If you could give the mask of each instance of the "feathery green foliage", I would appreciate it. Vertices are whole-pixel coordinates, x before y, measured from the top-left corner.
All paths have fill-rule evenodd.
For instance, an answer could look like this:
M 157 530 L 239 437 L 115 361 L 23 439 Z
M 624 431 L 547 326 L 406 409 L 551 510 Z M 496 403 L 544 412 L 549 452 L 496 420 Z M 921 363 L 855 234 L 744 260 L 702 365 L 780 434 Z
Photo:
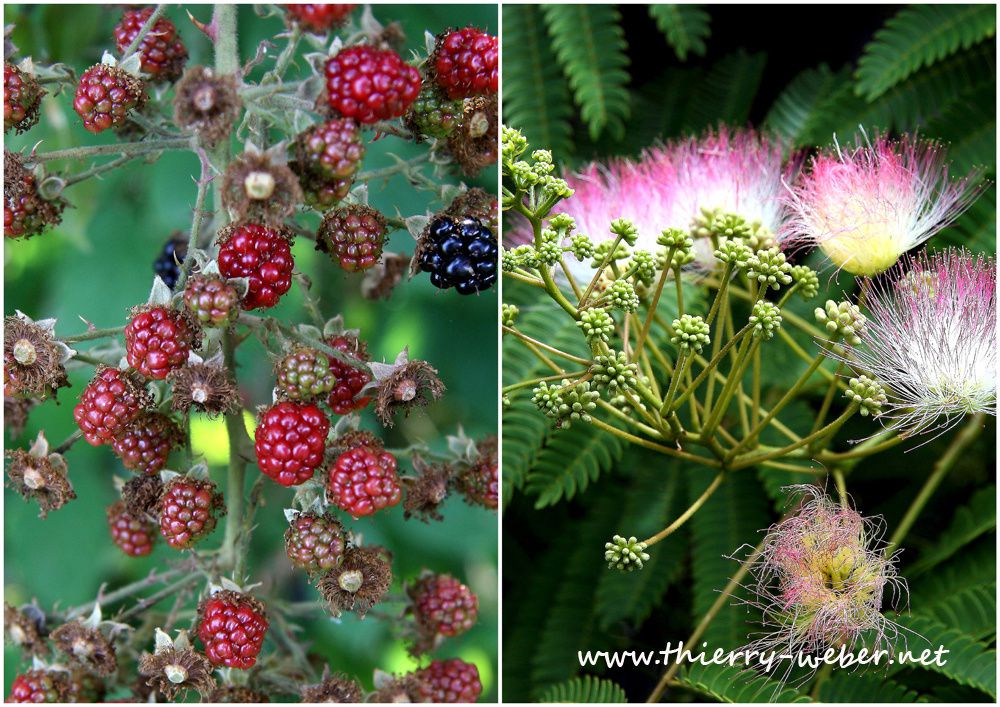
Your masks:
M 710 34 L 710 16 L 698 5 L 655 4 L 649 6 L 649 12 L 680 60 L 685 62 L 689 53 L 698 56 L 703 56 L 706 51 L 706 41 Z
M 622 688 L 612 681 L 598 678 L 589 675 L 580 678 L 576 678 L 551 687 L 543 692 L 539 699 L 540 703 L 626 703 L 628 700 Z
M 581 422 L 551 435 L 545 447 L 541 449 L 526 479 L 526 493 L 536 497 L 535 508 L 541 509 L 565 499 L 572 499 L 578 492 L 582 492 L 602 473 L 610 470 L 623 454 L 625 445 L 620 438 L 587 425 Z
M 787 687 L 758 673 L 751 669 L 725 665 L 706 665 L 695 664 L 681 669 L 678 675 L 678 682 L 717 702 L 740 703 L 794 702 L 810 702 L 809 698 L 799 693 L 793 688 Z
M 968 505 L 957 509 L 947 530 L 943 532 L 938 543 L 923 553 L 917 563 L 908 568 L 909 575 L 915 577 L 950 557 L 959 549 L 984 534 L 996 529 L 996 487 L 991 485 L 973 495 Z

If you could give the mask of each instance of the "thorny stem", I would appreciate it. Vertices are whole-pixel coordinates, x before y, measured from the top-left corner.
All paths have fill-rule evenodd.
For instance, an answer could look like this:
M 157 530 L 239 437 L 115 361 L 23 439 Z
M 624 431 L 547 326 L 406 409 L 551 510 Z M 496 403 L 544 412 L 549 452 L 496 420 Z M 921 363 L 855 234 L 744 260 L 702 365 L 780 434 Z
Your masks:
M 117 143 L 101 145 L 75 147 L 41 153 L 28 154 L 24 160 L 26 164 L 34 164 L 57 160 L 84 159 L 95 156 L 117 154 L 135 156 L 170 150 L 191 150 L 193 145 L 192 138 L 187 136 L 174 137 L 146 140 L 128 143 Z
M 224 566 L 232 567 L 234 582 L 242 583 L 245 570 L 245 556 L 237 551 L 242 528 L 245 478 L 245 462 L 240 452 L 241 443 L 246 436 L 242 411 L 225 415 L 225 420 L 229 444 L 229 463 L 227 475 L 227 510 L 225 532 L 221 555 L 221 559 Z M 226 332 L 223 336 L 223 348 L 226 369 L 236 371 L 231 332 Z
M 118 327 L 114 327 L 102 329 L 94 329 L 80 334 L 62 338 L 63 343 L 70 344 L 104 338 L 116 337 L 124 331 L 124 325 Z
M 138 32 L 121 56 L 122 61 L 134 54 L 146 36 L 166 10 L 166 4 L 159 4 L 153 11 L 149 17 L 140 28 Z
M 98 603 L 103 607 L 116 603 L 157 584 L 164 583 L 175 578 L 180 574 L 189 572 L 190 568 L 179 567 L 159 573 L 154 571 L 142 579 L 123 586 L 114 591 L 105 594 L 102 587 L 99 591 L 96 599 L 81 605 L 67 609 L 64 613 L 67 617 L 82 616 L 90 613 Z
M 952 440 L 946 450 L 936 463 L 933 470 L 916 496 L 888 542 L 886 553 L 890 552 L 901 543 L 919 516 L 924 507 L 944 478 L 965 450 L 981 433 L 984 427 L 985 413 L 978 413 L 969 420 Z
M 211 180 L 211 167 L 207 160 L 203 157 L 200 177 L 197 181 L 197 193 L 193 213 L 192 224 L 189 232 L 187 249 L 174 290 L 179 292 L 183 290 L 184 284 L 191 270 L 194 259 L 194 252 L 199 244 L 199 237 L 206 212 L 204 207 L 206 198 Z

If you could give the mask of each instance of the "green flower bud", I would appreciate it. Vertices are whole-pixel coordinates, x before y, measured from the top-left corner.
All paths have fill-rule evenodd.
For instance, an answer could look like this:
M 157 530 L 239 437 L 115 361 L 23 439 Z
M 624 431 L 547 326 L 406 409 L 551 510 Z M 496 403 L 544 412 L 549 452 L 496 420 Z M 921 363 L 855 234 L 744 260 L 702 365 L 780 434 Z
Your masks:
M 845 397 L 860 404 L 859 412 L 863 416 L 877 416 L 880 412 L 883 405 L 887 403 L 887 398 L 883 386 L 878 382 L 863 375 L 849 380 L 849 386 L 845 393 Z
M 798 285 L 796 292 L 803 300 L 807 300 L 811 299 L 817 295 L 819 290 L 819 278 L 815 271 L 804 265 L 792 266 L 791 273 L 792 280 Z
M 600 267 L 604 260 L 608 255 L 615 241 L 611 240 L 605 240 L 598 243 L 594 249 L 593 258 L 591 266 L 596 269 Z M 624 244 L 620 243 L 611 256 L 611 261 L 623 260 L 629 256 L 629 250 Z
M 570 215 L 563 213 L 552 216 L 549 220 L 549 227 L 564 234 L 564 235 L 575 229 L 575 221 Z
M 533 394 L 532 401 L 540 411 L 544 413 L 547 417 L 557 418 L 562 414 L 562 410 L 565 403 L 561 395 L 559 386 L 550 386 L 547 382 L 543 381 L 532 390 Z
M 563 250 L 560 244 L 554 240 L 550 240 L 542 243 L 540 247 L 536 249 L 537 259 L 540 264 L 551 265 L 558 263 L 562 256 Z
M 612 283 L 607 292 L 607 297 L 612 307 L 630 313 L 637 311 L 639 306 L 639 299 L 632 284 L 626 280 L 617 280 Z
M 502 126 L 501 134 L 502 156 L 504 162 L 511 162 L 516 159 L 527 150 L 528 144 L 527 140 L 520 131 L 506 126 Z
M 689 233 L 681 229 L 675 228 L 670 228 L 663 231 L 657 239 L 657 244 L 667 248 L 675 248 L 679 250 L 690 250 L 693 246 L 694 242 Z
M 786 256 L 775 247 L 755 252 L 749 259 L 747 265 L 747 273 L 748 277 L 755 280 L 764 287 L 769 287 L 777 290 L 782 285 L 786 285 L 792 283 L 791 267 L 786 261 Z
M 520 258 L 512 251 L 505 248 L 501 248 L 501 267 L 504 272 L 512 272 L 521 266 Z
M 636 280 L 648 284 L 654 280 L 656 273 L 656 260 L 650 251 L 640 250 L 633 251 L 632 258 L 628 266 L 628 270 L 634 270 L 634 276 Z
M 634 389 L 637 383 L 638 368 L 636 364 L 629 363 L 624 352 L 611 352 L 607 355 L 597 355 L 591 369 L 595 383 L 607 388 L 611 394 L 615 394 L 619 391 L 630 391 Z
M 599 341 L 607 342 L 614 333 L 615 329 L 615 322 L 611 315 L 603 308 L 593 308 L 584 310 L 581 314 L 581 319 L 577 323 L 583 332 L 589 343 L 593 343 Z
M 753 336 L 762 336 L 766 339 L 772 338 L 774 334 L 780 327 L 782 320 L 779 308 L 772 303 L 765 301 L 759 301 L 754 305 L 751 316 L 749 318 L 749 322 L 753 327 Z
M 638 230 L 630 220 L 622 218 L 613 220 L 609 228 L 615 235 L 619 237 L 630 246 L 634 246 L 638 237 Z
M 517 246 L 514 250 L 514 255 L 517 259 L 520 266 L 524 268 L 537 268 L 540 263 L 539 255 L 533 246 L 526 244 Z
M 735 269 L 745 268 L 753 253 L 750 247 L 746 245 L 743 241 L 736 239 L 728 239 L 722 241 L 714 252 L 715 257 L 721 262 L 727 264 L 732 264 Z
M 593 256 L 595 252 L 595 248 L 589 237 L 583 234 L 576 234 L 571 237 L 569 249 L 576 258 L 581 262 Z
M 814 312 L 817 322 L 829 332 L 831 340 L 842 339 L 850 345 L 858 346 L 861 342 L 859 334 L 863 333 L 867 324 L 867 319 L 856 305 L 846 301 L 838 303 L 828 299 L 824 308 L 816 308 Z
M 572 385 L 565 378 L 562 382 L 564 389 L 562 396 L 564 401 L 564 410 L 559 421 L 559 427 L 569 427 L 575 421 L 591 422 L 590 413 L 596 409 L 600 395 L 599 391 L 592 391 L 589 382 L 585 381 Z
M 519 309 L 517 306 L 504 303 L 502 305 L 502 325 L 508 327 L 515 327 L 517 319 L 519 315 Z
M 702 348 L 710 342 L 710 327 L 701 316 L 684 315 L 673 321 L 674 332 L 670 340 L 680 349 L 693 349 L 697 352 L 701 352 Z
M 709 227 L 711 232 L 709 236 L 713 235 L 720 239 L 724 238 L 729 239 L 744 239 L 750 237 L 753 232 L 752 226 L 746 222 L 744 218 L 738 215 L 730 213 L 716 213 Z
M 636 569 L 642 569 L 644 563 L 651 558 L 645 551 L 647 544 L 638 541 L 636 537 L 632 536 L 627 539 L 619 535 L 615 535 L 605 546 L 605 559 L 608 563 L 609 569 L 616 569 L 630 572 Z

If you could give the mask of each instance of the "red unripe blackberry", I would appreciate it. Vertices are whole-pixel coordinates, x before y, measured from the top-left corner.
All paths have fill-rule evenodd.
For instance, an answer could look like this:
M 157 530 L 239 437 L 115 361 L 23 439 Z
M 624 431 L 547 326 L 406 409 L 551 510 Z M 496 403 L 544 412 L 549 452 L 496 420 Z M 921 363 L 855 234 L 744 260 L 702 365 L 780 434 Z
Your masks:
M 323 460 L 329 426 L 329 422 L 323 412 L 315 405 L 290 402 L 281 402 L 272 406 L 262 414 L 255 433 L 255 448 L 259 466 L 262 472 L 284 486 L 298 485 L 310 479 Z
M 469 468 L 459 476 L 458 481 L 459 488 L 469 503 L 479 505 L 496 510 L 499 504 L 498 453 L 496 437 L 491 437 L 477 444 L 479 456 Z
M 190 352 L 200 344 L 200 332 L 190 318 L 181 311 L 162 306 L 153 306 L 136 310 L 124 330 L 126 355 L 129 365 L 150 379 L 162 380 L 173 370 L 180 368 L 187 362 Z
M 124 125 L 129 112 L 144 103 L 145 95 L 141 81 L 121 69 L 103 64 L 96 64 L 84 72 L 77 87 L 73 107 L 83 120 L 85 128 L 89 131 L 96 134 L 114 126 Z
M 107 508 L 106 514 L 113 542 L 126 554 L 132 557 L 138 557 L 145 556 L 151 553 L 156 534 L 155 525 L 150 521 L 133 515 L 129 513 L 122 502 L 119 501 Z
M 458 30 L 451 31 L 439 37 L 434 57 L 434 66 L 437 82 L 451 98 L 463 98 L 477 95 L 494 94 L 498 93 L 498 73 L 499 55 L 498 38 L 473 27 L 468 27 Z
M 307 173 L 299 176 L 305 204 L 321 211 L 331 208 L 343 200 L 350 192 L 353 182 L 352 178 L 327 180 Z
M 358 123 L 349 117 L 330 120 L 307 129 L 296 138 L 295 152 L 299 170 L 327 180 L 351 180 L 358 170 L 366 150 Z
M 383 50 L 367 45 L 358 45 L 343 49 L 327 62 L 325 74 L 328 105 L 333 109 L 364 124 L 369 124 L 402 116 L 420 92 L 422 80 L 417 69 L 405 63 L 395 51 Z
M 468 587 L 449 575 L 429 575 L 420 579 L 409 591 L 413 604 L 413 611 L 417 622 L 421 629 L 431 635 L 439 635 L 451 637 L 464 633 L 474 625 L 478 616 L 478 598 Z
M 147 396 L 137 385 L 122 372 L 116 369 L 104 368 L 99 371 L 81 394 L 80 402 L 74 409 L 74 418 L 83 433 L 85 439 L 92 445 L 111 443 L 117 435 L 121 433 L 129 422 L 136 418 L 147 404 Z
M 333 27 L 343 25 L 350 14 L 357 6 L 356 4 L 285 4 L 286 11 L 294 21 L 307 30 L 318 33 L 324 32 Z
M 236 288 L 221 277 L 210 275 L 194 275 L 188 279 L 183 296 L 185 307 L 202 326 L 215 327 L 225 327 L 234 322 L 239 312 L 239 294 Z
M 4 84 L 3 91 L 4 113 L 4 133 L 14 127 L 18 133 L 24 132 L 37 123 L 40 100 L 45 92 L 33 77 L 23 72 L 13 64 L 4 63 Z
M 402 497 L 400 482 L 397 473 L 397 460 L 391 453 L 371 446 L 360 446 L 340 454 L 329 467 L 327 492 L 329 501 L 356 518 L 370 515 L 382 509 L 397 505 Z
M 292 563 L 310 573 L 324 572 L 338 566 L 342 562 L 345 546 L 345 534 L 342 525 L 330 514 L 318 515 L 310 513 L 301 513 L 294 518 L 285 534 L 285 546 L 287 554 Z
M 165 17 L 160 17 L 140 43 L 137 50 L 141 60 L 141 70 L 158 80 L 173 81 L 181 75 L 188 53 L 178 34 L 174 23 Z M 121 54 L 129 47 L 143 25 L 153 13 L 154 8 L 147 7 L 139 9 L 127 9 L 113 32 L 119 54 Z
M 363 409 L 371 400 L 370 396 L 358 397 L 359 393 L 371 380 L 371 375 L 366 370 L 350 365 L 329 355 L 330 370 L 336 378 L 336 383 L 327 400 L 329 406 L 337 415 L 345 415 L 353 411 Z M 369 360 L 366 345 L 353 336 L 339 335 L 327 338 L 327 343 L 330 347 L 365 361 Z
M 334 374 L 330 371 L 330 363 L 327 355 L 315 349 L 303 347 L 297 347 L 280 360 L 276 367 L 277 387 L 289 399 L 299 401 L 312 401 L 324 396 L 332 390 L 336 381 Z
M 326 214 L 318 230 L 318 247 L 327 249 L 334 260 L 343 269 L 349 272 L 357 272 L 374 266 L 380 260 L 387 233 L 387 223 L 385 218 L 380 212 L 365 205 L 356 204 L 339 208 Z
M 233 591 L 223 590 L 204 600 L 199 608 L 198 636 L 204 646 L 206 655 L 213 665 L 244 669 L 248 669 L 256 663 L 268 626 L 268 621 L 262 604 L 248 595 Z
M 19 675 L 12 681 L 11 692 L 6 701 L 10 703 L 52 703 L 65 702 L 69 695 L 70 687 L 68 673 L 60 671 L 52 671 L 41 669 L 35 669 Z
M 275 306 L 281 297 L 290 289 L 294 262 L 288 237 L 281 231 L 255 224 L 239 224 L 228 229 L 220 242 L 218 261 L 220 271 L 226 278 L 248 278 L 249 288 L 241 304 L 245 309 L 268 308 Z
M 426 667 L 416 672 L 421 684 L 419 690 L 424 701 L 439 703 L 475 703 L 483 690 L 476 665 L 455 658 L 448 660 L 436 660 Z
M 59 223 L 62 204 L 60 200 L 52 201 L 44 200 L 38 192 L 34 175 L 23 166 L 20 155 L 4 150 L 4 236 L 10 238 L 30 237 L 41 233 L 50 225 Z
M 113 448 L 126 468 L 150 474 L 158 473 L 165 465 L 172 449 L 183 441 L 183 434 L 178 426 L 167 416 L 158 412 L 144 413 L 128 424 L 113 442 Z
M 170 546 L 177 549 L 186 549 L 211 532 L 216 526 L 216 513 L 223 505 L 222 498 L 211 481 L 204 481 L 188 477 L 178 477 L 171 480 L 166 486 L 158 504 L 160 532 Z

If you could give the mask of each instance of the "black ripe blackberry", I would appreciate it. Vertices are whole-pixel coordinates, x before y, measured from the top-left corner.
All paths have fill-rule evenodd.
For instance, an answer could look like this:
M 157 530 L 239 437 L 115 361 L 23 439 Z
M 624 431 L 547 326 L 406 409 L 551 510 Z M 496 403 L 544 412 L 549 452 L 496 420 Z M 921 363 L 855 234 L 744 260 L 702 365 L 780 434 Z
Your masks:
M 498 245 L 494 234 L 476 218 L 466 218 L 458 220 L 443 216 L 431 222 L 421 244 L 419 259 L 420 269 L 430 273 L 431 284 L 441 289 L 455 288 L 460 294 L 467 295 L 485 290 L 496 284 L 497 276 Z
M 176 284 L 180 274 L 180 263 L 185 259 L 187 248 L 187 241 L 178 231 L 166 243 L 153 264 L 154 273 L 160 277 L 169 288 L 173 289 Z

